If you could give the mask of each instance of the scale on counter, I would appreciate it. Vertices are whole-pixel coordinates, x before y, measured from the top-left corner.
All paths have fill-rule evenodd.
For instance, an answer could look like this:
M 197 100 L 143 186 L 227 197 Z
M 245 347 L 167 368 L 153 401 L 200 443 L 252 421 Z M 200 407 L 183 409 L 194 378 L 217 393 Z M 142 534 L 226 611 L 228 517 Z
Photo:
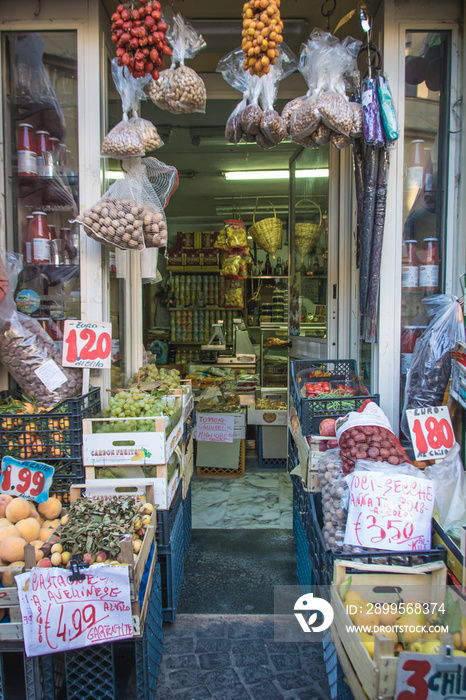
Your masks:
M 218 355 L 216 361 L 218 365 L 250 365 L 255 367 L 256 358 L 251 341 L 242 319 L 233 319 L 234 328 L 233 333 L 233 353 L 230 355 Z M 223 320 L 218 320 L 213 326 L 213 333 L 208 343 L 201 346 L 201 350 L 217 353 L 226 351 L 226 347 L 223 329 Z

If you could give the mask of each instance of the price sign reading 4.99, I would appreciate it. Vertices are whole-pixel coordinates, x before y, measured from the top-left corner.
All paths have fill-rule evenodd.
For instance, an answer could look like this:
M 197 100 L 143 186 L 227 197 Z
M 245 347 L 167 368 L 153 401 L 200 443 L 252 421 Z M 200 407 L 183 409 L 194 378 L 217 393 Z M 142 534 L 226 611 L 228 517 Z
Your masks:
M 112 344 L 111 333 L 111 323 L 107 322 L 90 323 L 76 320 L 66 320 L 64 326 L 64 334 L 62 364 L 69 367 L 109 369 L 111 365 Z
M 420 461 L 434 459 L 442 457 L 446 455 L 455 443 L 455 437 L 448 408 L 445 406 L 435 406 L 433 407 L 426 407 L 407 410 L 407 417 L 414 449 L 415 453 L 415 459 Z
M 20 460 L 10 457 L 4 457 L 1 464 L 0 483 L 0 493 L 31 499 L 39 503 L 44 502 L 48 499 L 48 493 L 51 486 L 54 472 L 54 467 L 39 462 L 27 460 Z

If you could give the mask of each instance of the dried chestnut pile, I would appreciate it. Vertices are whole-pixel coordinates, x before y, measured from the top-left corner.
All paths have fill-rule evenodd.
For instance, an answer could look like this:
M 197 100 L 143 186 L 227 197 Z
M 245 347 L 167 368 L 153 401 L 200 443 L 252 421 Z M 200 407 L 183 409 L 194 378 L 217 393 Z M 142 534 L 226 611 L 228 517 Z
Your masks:
M 361 459 L 366 459 L 378 462 L 387 462 L 393 465 L 398 465 L 404 463 L 410 463 L 408 456 L 395 435 L 387 429 L 379 426 L 364 425 L 350 428 L 341 435 L 339 441 L 343 465 L 343 473 L 347 474 L 353 472 L 356 460 Z
M 242 47 L 244 54 L 244 61 L 243 68 L 253 75 L 262 76 L 270 72 L 270 65 L 275 65 L 276 59 L 279 54 L 278 47 L 282 42 L 283 23 L 280 16 L 280 0 L 250 0 L 243 5 L 243 16 Z
M 164 56 L 173 54 L 166 39 L 167 24 L 162 20 L 161 7 L 160 3 L 156 0 L 152 3 L 147 0 L 139 0 L 140 7 L 137 9 L 133 7 L 134 3 L 119 4 L 111 18 L 112 42 L 117 45 L 116 53 L 119 66 L 126 66 L 135 78 L 140 77 L 150 73 L 155 81 L 159 78 L 159 70 L 162 66 Z

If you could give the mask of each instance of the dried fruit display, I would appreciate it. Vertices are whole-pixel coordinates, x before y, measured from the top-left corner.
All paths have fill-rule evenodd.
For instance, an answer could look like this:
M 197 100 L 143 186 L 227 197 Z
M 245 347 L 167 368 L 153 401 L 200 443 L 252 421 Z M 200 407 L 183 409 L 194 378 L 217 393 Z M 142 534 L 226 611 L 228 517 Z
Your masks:
M 162 19 L 161 6 L 157 0 L 151 3 L 146 0 L 138 0 L 138 2 L 119 4 L 111 18 L 112 22 L 112 42 L 117 45 L 116 53 L 119 66 L 127 66 L 129 71 L 135 78 L 150 74 L 155 81 L 159 79 L 159 70 L 162 66 L 164 55 L 171 56 L 172 52 L 167 43 L 166 37 L 167 25 Z
M 270 72 L 270 65 L 274 65 L 279 54 L 278 47 L 282 42 L 283 23 L 280 16 L 280 0 L 250 0 L 243 5 L 243 16 L 242 47 L 244 54 L 244 62 L 243 67 L 245 71 L 249 70 L 252 75 L 262 76 Z

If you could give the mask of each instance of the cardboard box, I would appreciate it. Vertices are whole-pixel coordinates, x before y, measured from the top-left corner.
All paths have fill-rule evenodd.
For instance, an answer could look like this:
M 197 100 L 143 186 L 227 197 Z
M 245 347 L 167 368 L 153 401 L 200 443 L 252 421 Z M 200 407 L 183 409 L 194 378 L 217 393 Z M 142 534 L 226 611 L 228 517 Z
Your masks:
M 185 254 L 182 250 L 178 249 L 167 249 L 167 268 L 177 267 L 182 269 L 185 264 Z
M 435 547 L 440 545 L 446 548 L 446 563 L 449 570 L 452 574 L 457 583 L 458 587 L 462 594 L 466 594 L 466 569 L 465 565 L 466 543 L 466 529 L 463 527 L 462 538 L 462 542 L 460 546 L 445 532 L 439 523 L 434 517 L 432 521 L 433 528 L 432 537 L 432 546 Z
M 219 262 L 219 255 L 218 251 L 211 249 L 201 249 L 202 259 L 202 267 L 209 267 L 218 268 Z
M 204 249 L 210 249 L 214 247 L 218 234 L 218 232 L 202 232 L 201 241 L 201 247 Z
M 196 249 L 187 250 L 185 254 L 185 265 L 188 267 L 200 267 L 202 263 L 202 258 L 201 251 Z
M 202 441 L 197 443 L 196 467 L 214 467 L 219 470 L 224 469 L 240 471 L 240 455 L 241 439 L 234 439 L 232 443 L 215 443 Z
M 180 249 L 193 249 L 195 246 L 195 236 L 194 232 L 177 232 L 177 247 Z
M 278 410 L 256 410 L 254 406 L 252 407 L 248 407 L 247 412 L 248 425 L 277 426 L 287 426 L 287 417 L 288 413 L 286 410 L 282 411 Z
M 286 425 L 265 425 L 261 428 L 262 432 L 262 459 L 286 459 L 288 456 L 288 429 Z

